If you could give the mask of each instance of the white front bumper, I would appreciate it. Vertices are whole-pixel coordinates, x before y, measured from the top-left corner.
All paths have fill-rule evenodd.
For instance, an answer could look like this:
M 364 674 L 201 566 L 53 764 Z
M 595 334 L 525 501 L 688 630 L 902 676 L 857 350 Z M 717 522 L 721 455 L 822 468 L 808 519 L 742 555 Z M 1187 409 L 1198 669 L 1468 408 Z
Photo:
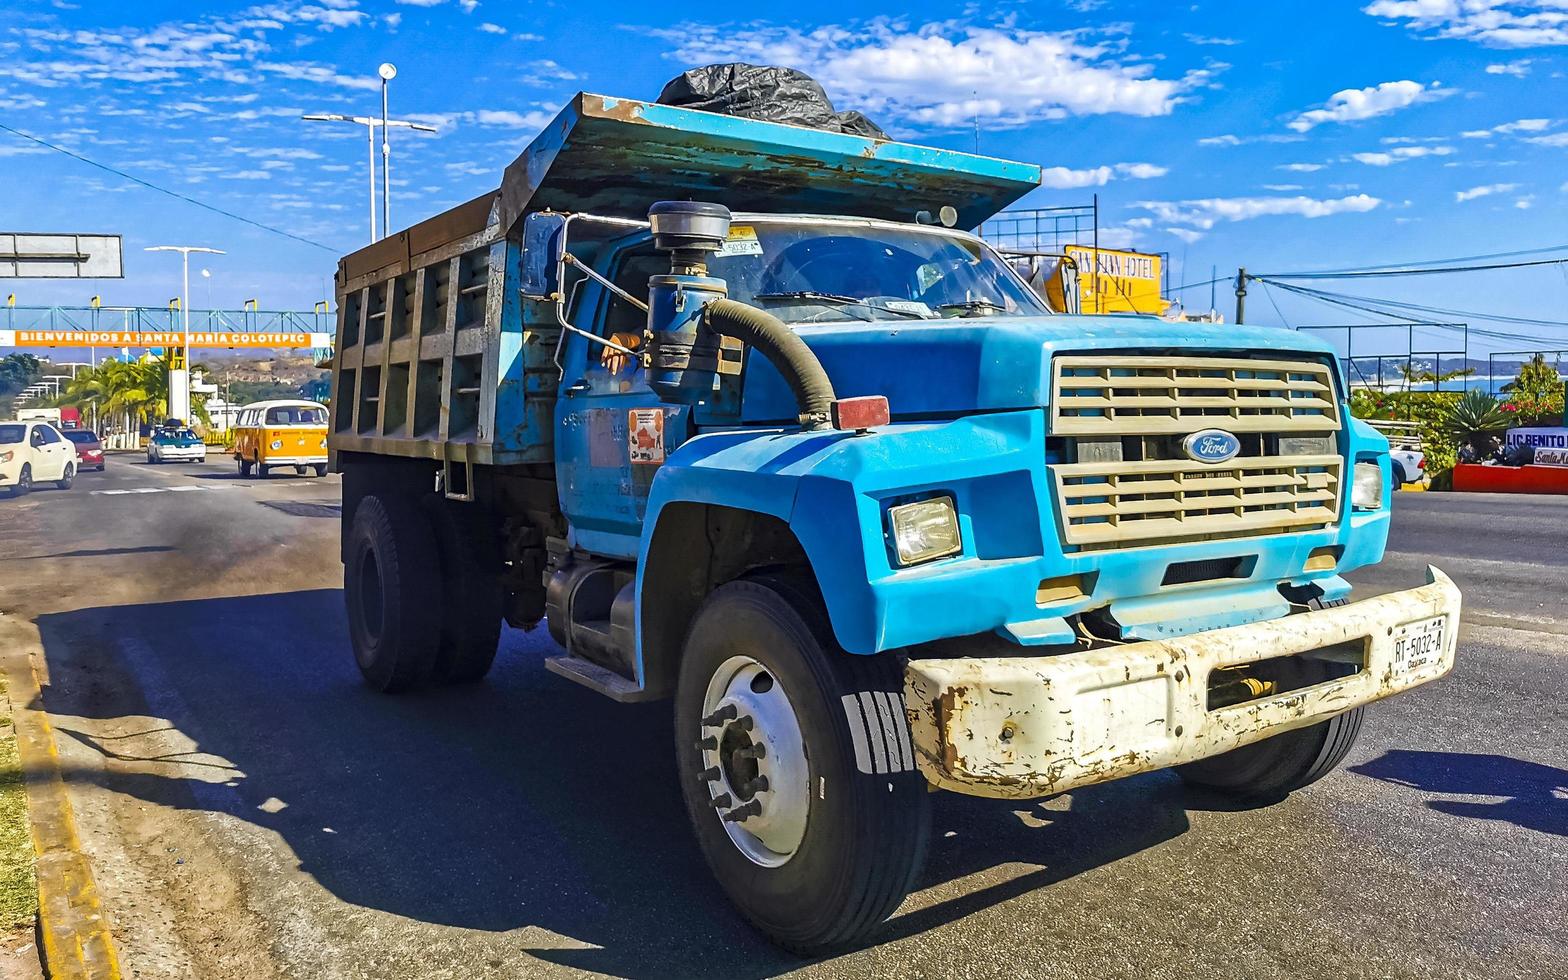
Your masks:
M 152 451 L 154 458 L 170 461 L 180 461 L 201 460 L 205 458 L 206 454 L 205 448 L 178 448 L 162 447 Z
M 918 766 L 930 782 L 945 789 L 989 797 L 1032 798 L 1209 757 L 1289 730 L 1316 724 L 1351 709 L 1441 677 L 1453 667 L 1460 614 L 1460 591 L 1443 573 L 1429 566 L 1426 586 L 1264 623 L 1220 629 L 1169 640 L 1139 642 L 1059 656 L 912 660 L 905 669 L 905 697 Z M 1353 674 L 1303 688 L 1212 710 L 1207 707 L 1209 674 L 1217 669 L 1346 644 L 1360 644 L 1364 667 Z M 1393 638 L 1396 627 L 1441 616 L 1445 619 L 1441 653 L 1433 660 L 1412 670 L 1396 671 Z

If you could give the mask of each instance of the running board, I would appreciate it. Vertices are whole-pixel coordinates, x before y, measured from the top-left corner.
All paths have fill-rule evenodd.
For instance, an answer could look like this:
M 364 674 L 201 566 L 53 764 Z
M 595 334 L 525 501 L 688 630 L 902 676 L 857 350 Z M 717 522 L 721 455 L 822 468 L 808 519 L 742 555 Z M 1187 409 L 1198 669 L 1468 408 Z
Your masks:
M 551 672 L 589 688 L 616 701 L 625 703 L 655 700 L 657 695 L 641 687 L 634 682 L 604 667 L 581 658 L 569 656 L 557 656 L 545 659 L 545 665 Z

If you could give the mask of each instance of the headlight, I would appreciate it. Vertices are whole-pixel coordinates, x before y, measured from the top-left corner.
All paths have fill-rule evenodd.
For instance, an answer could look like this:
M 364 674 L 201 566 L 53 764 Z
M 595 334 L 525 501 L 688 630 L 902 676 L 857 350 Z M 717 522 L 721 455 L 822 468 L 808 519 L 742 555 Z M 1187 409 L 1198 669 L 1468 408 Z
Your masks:
M 1352 505 L 1355 510 L 1375 510 L 1380 507 L 1383 490 L 1383 477 L 1381 465 L 1376 462 L 1359 462 L 1354 465 L 1352 496 Z
M 888 516 L 899 564 L 907 566 L 931 560 L 959 552 L 962 547 L 958 518 L 953 498 L 945 495 L 908 504 L 890 507 Z
M 273 450 L 281 450 L 283 445 L 282 441 L 275 441 L 270 442 L 270 448 Z
M 14 453 L 10 451 L 6 451 L 4 452 L 0 452 L 0 463 L 10 462 L 14 457 Z

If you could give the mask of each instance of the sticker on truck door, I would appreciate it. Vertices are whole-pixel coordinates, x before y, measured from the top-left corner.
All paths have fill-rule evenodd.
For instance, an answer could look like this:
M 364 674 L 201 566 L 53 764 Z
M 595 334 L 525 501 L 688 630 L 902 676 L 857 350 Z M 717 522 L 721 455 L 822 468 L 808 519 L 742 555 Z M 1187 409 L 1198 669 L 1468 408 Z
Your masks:
M 665 460 L 664 430 L 665 414 L 661 408 L 646 409 L 629 409 L 628 414 L 628 441 L 630 461 L 634 464 L 662 464 Z

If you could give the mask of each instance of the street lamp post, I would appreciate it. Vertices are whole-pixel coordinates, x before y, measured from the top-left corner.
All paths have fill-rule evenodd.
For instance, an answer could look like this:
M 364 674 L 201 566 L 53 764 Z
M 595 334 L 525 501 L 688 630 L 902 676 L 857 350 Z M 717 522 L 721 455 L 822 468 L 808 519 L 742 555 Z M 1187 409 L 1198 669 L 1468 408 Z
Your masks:
M 383 131 L 383 171 L 389 166 L 389 148 L 385 138 L 386 131 L 396 126 L 423 132 L 434 133 L 440 131 L 435 127 L 409 121 L 331 113 L 311 113 L 300 117 L 307 121 L 344 122 L 366 126 L 369 151 L 369 172 L 368 176 L 370 227 L 370 240 L 373 244 L 382 237 L 377 230 L 376 200 L 375 131 L 379 125 Z M 382 211 L 383 218 L 389 221 L 389 203 L 384 199 Z M 389 191 L 389 178 L 384 182 L 384 189 Z M 385 111 L 385 97 L 382 105 Z
M 169 359 L 169 416 L 188 424 L 191 410 L 188 367 L 190 335 L 189 308 L 189 255 L 193 252 L 211 254 L 226 254 L 223 250 L 194 246 L 165 246 L 147 247 L 145 251 L 173 251 L 182 253 L 182 279 L 183 285 L 180 303 L 182 319 L 182 345 L 176 354 Z
M 382 111 L 381 115 L 382 125 L 382 156 L 383 198 L 382 225 L 384 234 L 390 234 L 390 160 L 388 102 L 388 83 L 397 75 L 396 67 L 390 63 L 382 63 L 377 70 L 381 80 Z

